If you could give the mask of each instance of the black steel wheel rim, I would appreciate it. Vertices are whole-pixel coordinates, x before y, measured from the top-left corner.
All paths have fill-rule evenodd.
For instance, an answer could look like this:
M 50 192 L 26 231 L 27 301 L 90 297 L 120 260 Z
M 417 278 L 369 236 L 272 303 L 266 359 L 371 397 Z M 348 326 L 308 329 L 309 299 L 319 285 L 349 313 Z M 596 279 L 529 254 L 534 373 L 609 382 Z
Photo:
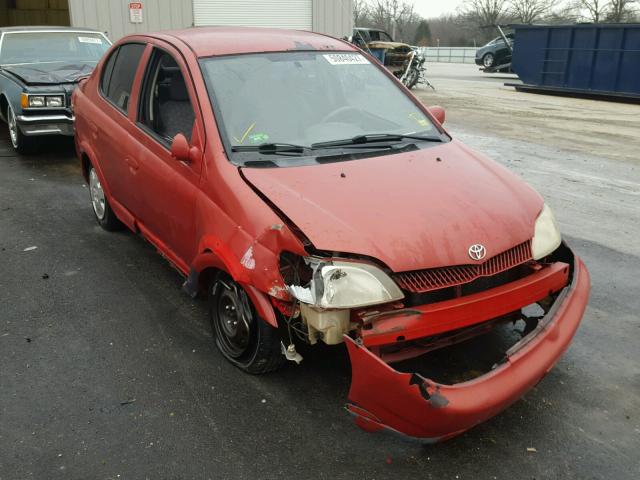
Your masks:
M 221 348 L 227 355 L 233 358 L 238 358 L 243 356 L 247 351 L 251 342 L 251 317 L 250 312 L 246 312 L 240 297 L 243 293 L 238 293 L 237 290 L 221 282 L 216 285 L 217 291 L 217 295 L 216 308 L 214 320 L 217 338 Z

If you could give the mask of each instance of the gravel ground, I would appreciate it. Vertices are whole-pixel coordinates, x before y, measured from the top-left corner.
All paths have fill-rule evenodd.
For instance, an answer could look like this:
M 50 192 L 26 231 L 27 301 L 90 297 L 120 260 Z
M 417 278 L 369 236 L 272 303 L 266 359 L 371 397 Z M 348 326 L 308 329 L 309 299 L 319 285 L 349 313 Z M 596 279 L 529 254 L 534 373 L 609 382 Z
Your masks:
M 86 189 L 69 142 L 47 142 L 39 156 L 17 158 L 4 141 L 0 143 L 0 446 L 0 479 L 187 479 L 213 478 L 386 479 L 509 479 L 516 478 L 635 479 L 640 477 L 640 319 L 640 280 L 640 172 L 637 160 L 639 106 L 515 93 L 501 86 L 504 79 L 484 76 L 469 66 L 429 66 L 430 78 L 439 91 L 418 90 L 427 104 L 442 103 L 448 110 L 448 126 L 454 135 L 512 168 L 543 193 L 553 207 L 566 238 L 590 268 L 593 284 L 590 305 L 571 347 L 552 372 L 531 392 L 499 416 L 444 444 L 426 447 L 387 435 L 366 434 L 353 425 L 343 407 L 351 373 L 343 350 L 310 351 L 302 365 L 263 377 L 244 376 L 222 359 L 211 340 L 204 301 L 187 298 L 180 290 L 181 278 L 146 242 L 130 233 L 107 234 L 94 223 Z M 603 131 L 616 124 L 624 141 Z M 535 113 L 532 103 L 545 103 L 551 110 Z

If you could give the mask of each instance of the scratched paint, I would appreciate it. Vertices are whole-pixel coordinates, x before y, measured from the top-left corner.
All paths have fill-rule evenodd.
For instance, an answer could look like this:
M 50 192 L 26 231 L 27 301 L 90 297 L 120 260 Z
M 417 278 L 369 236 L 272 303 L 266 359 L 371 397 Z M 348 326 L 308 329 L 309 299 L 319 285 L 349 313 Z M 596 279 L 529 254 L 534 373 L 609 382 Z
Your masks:
M 256 265 L 255 258 L 254 260 L 253 253 L 253 246 L 250 246 L 246 251 L 242 258 L 240 262 L 246 269 L 250 270 L 254 270 Z

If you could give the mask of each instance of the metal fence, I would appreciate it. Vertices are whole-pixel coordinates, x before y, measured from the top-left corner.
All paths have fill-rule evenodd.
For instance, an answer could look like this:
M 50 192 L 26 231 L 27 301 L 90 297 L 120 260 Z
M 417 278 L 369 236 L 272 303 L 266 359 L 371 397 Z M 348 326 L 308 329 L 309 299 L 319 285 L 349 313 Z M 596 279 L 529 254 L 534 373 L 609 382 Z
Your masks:
M 427 62 L 458 63 L 474 63 L 476 48 L 470 47 L 421 47 L 420 51 L 426 58 Z

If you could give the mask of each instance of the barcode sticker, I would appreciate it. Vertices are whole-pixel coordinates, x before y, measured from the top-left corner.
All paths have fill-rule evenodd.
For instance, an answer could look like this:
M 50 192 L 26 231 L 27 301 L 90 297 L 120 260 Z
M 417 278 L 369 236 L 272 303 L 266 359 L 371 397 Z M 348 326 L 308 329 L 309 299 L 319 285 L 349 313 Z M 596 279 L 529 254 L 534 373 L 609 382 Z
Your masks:
M 93 37 L 85 37 L 79 36 L 78 39 L 79 42 L 84 43 L 99 44 L 103 44 L 102 39 Z
M 333 65 L 345 65 L 364 64 L 368 64 L 370 63 L 365 57 L 358 53 L 335 53 L 333 54 L 327 54 L 323 55 L 328 62 Z

